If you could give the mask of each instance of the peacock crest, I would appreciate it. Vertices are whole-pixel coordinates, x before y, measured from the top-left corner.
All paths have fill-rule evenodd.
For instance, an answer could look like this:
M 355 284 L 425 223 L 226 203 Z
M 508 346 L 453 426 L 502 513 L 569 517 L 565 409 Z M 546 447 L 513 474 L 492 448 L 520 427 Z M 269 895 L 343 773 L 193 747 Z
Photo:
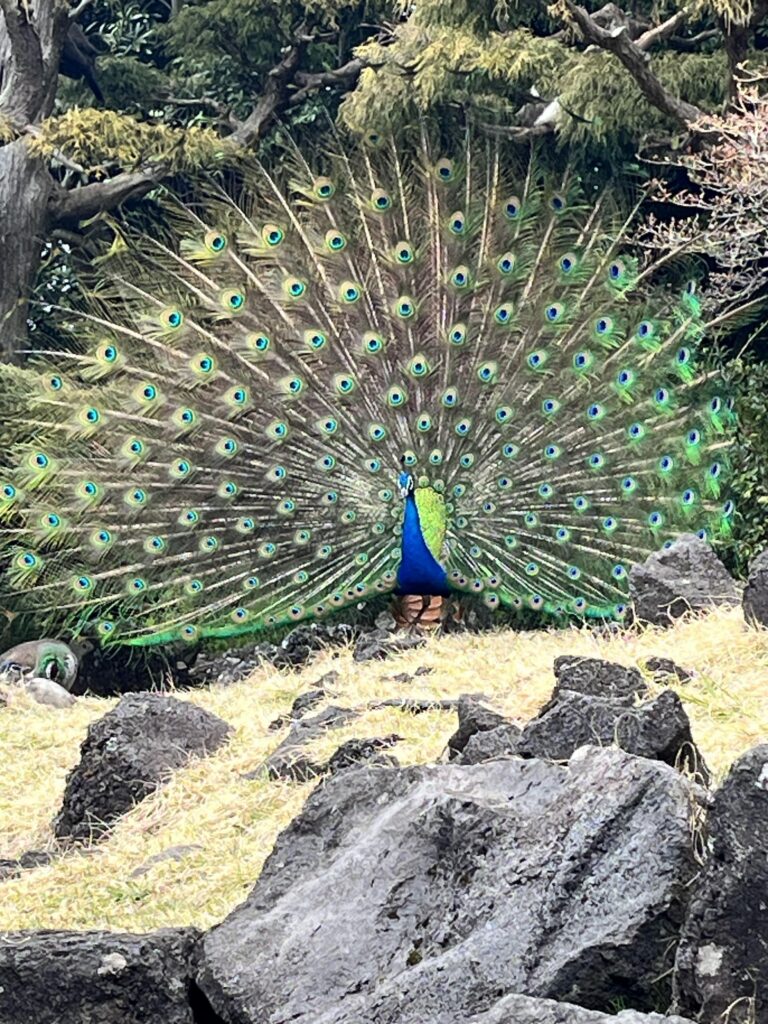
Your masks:
M 290 145 L 282 175 L 254 163 L 236 193 L 210 183 L 191 204 L 168 200 L 172 238 L 130 232 L 108 265 L 110 277 L 75 318 L 77 350 L 40 355 L 36 392 L 28 397 L 35 438 L 16 445 L 13 468 L 0 483 L 2 539 L 9 561 L 5 590 L 30 592 L 52 622 L 133 645 L 234 634 L 323 615 L 383 592 L 474 593 L 490 608 L 511 605 L 590 616 L 624 616 L 629 566 L 685 531 L 715 540 L 729 529 L 734 509 L 724 492 L 733 409 L 697 364 L 696 350 L 706 328 L 694 289 L 679 292 L 653 283 L 658 266 L 628 256 L 631 231 L 606 194 L 586 198 L 572 175 L 550 178 L 480 131 L 468 131 L 450 154 L 421 125 L 412 137 L 346 139 L 316 161 Z

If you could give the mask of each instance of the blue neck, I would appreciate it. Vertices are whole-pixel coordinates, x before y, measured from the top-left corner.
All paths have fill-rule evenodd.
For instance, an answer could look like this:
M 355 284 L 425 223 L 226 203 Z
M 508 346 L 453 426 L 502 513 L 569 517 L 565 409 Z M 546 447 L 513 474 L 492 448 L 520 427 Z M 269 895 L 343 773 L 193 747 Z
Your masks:
M 418 511 L 413 492 L 406 497 L 402 539 L 402 558 L 397 578 L 396 592 L 402 594 L 445 596 L 450 595 L 445 571 L 428 548 L 421 531 Z

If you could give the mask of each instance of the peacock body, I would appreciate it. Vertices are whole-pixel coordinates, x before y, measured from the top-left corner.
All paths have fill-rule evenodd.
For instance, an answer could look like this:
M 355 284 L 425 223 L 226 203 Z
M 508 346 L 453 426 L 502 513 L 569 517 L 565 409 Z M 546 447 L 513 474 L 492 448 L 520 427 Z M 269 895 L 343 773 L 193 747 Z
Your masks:
M 631 221 L 618 219 L 609 194 L 585 198 L 571 175 L 552 180 L 508 155 L 498 139 L 467 130 L 450 154 L 423 124 L 397 140 L 371 133 L 313 161 L 293 146 L 281 177 L 256 164 L 236 192 L 209 183 L 194 204 L 170 200 L 170 236 L 125 233 L 108 265 L 110 276 L 75 319 L 77 348 L 41 355 L 28 413 L 35 432 L 14 447 L 14 468 L 2 482 L 2 539 L 8 559 L 7 591 L 26 595 L 57 626 L 132 645 L 233 634 L 314 617 L 380 593 L 476 594 L 491 608 L 507 605 L 593 616 L 624 616 L 629 566 L 685 530 L 715 539 L 729 529 L 734 507 L 722 491 L 728 463 L 730 404 L 696 365 L 696 347 L 706 328 L 694 290 L 675 291 L 653 283 L 659 266 L 626 256 Z

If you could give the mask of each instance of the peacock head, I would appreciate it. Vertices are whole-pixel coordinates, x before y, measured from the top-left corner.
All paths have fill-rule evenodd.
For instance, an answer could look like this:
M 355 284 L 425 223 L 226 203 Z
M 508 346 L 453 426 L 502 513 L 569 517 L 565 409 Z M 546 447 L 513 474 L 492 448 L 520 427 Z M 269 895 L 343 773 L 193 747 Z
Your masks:
M 403 467 L 398 478 L 398 484 L 400 493 L 400 497 L 404 500 L 413 492 L 415 486 L 413 475 L 405 470 L 405 457 L 401 460 Z

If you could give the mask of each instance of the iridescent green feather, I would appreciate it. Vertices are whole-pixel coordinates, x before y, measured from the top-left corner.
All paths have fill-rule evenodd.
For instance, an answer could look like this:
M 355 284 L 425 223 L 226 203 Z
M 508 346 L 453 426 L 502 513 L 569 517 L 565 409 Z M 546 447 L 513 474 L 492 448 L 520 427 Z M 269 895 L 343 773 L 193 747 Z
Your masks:
M 313 618 L 396 588 L 403 510 L 396 480 L 402 460 L 418 481 L 416 500 L 425 541 L 456 591 L 479 594 L 489 606 L 524 606 L 579 615 L 624 615 L 628 567 L 685 530 L 716 540 L 730 531 L 734 513 L 727 491 L 733 412 L 696 354 L 706 328 L 696 296 L 653 284 L 655 267 L 631 252 L 632 228 L 609 193 L 586 199 L 572 173 L 549 176 L 494 136 L 464 131 L 446 154 L 432 125 L 419 125 L 396 138 L 332 139 L 327 155 L 305 154 L 289 143 L 278 175 L 254 163 L 238 196 L 204 182 L 193 205 L 168 197 L 169 234 L 149 236 L 125 228 L 120 246 L 97 267 L 103 280 L 79 312 L 61 312 L 73 333 L 72 351 L 38 356 L 21 425 L 0 483 L 0 539 L 6 564 L 5 600 L 32 608 L 46 627 L 95 634 L 105 642 L 139 644 L 229 636 Z

